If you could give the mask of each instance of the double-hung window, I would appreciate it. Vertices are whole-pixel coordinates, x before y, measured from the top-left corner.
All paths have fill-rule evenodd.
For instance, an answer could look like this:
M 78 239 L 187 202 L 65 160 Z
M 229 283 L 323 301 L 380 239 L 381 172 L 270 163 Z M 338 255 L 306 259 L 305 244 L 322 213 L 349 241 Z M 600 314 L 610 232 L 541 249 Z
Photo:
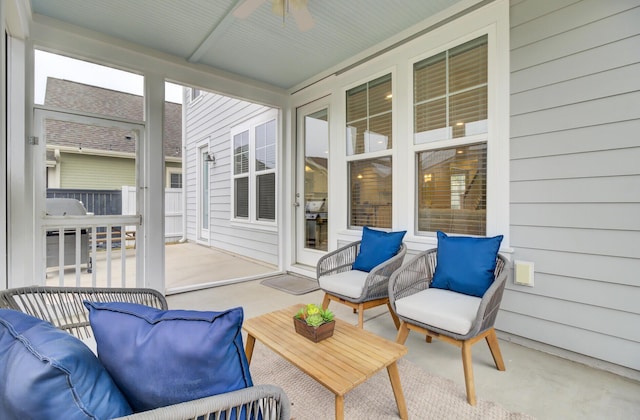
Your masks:
M 233 187 L 233 219 L 253 222 L 258 221 L 275 222 L 276 218 L 276 139 L 277 135 L 276 112 L 269 112 L 266 116 L 258 117 L 232 129 L 231 133 L 232 137 Z
M 413 72 L 414 145 L 417 177 L 416 214 L 418 232 L 434 232 L 438 230 L 454 233 L 478 235 L 486 235 L 488 107 L 488 79 L 487 36 L 485 35 L 414 63 Z
M 346 91 L 346 136 L 349 185 L 349 227 L 368 226 L 382 228 L 391 228 L 392 218 L 392 83 L 392 74 L 388 74 L 350 89 Z

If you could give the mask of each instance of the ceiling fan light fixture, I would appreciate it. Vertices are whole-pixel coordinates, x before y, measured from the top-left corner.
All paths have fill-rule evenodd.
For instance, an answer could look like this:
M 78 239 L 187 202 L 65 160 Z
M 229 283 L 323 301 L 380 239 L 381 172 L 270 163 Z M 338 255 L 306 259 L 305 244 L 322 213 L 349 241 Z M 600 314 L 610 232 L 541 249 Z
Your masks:
M 308 0 L 271 0 L 271 7 L 272 13 L 282 18 L 284 26 L 286 16 L 291 13 L 295 21 L 298 28 L 301 32 L 305 32 L 314 27 L 315 23 L 313 18 L 308 8 Z M 236 8 L 233 12 L 234 16 L 241 19 L 245 19 L 267 0 L 243 0 Z

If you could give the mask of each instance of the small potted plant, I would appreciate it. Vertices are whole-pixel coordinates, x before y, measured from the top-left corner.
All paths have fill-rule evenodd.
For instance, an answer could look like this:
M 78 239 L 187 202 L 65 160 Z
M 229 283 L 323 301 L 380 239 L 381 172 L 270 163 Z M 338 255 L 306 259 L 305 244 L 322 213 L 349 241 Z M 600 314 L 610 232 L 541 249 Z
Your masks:
M 296 332 L 304 336 L 314 342 L 317 342 L 332 336 L 335 324 L 334 315 L 329 309 L 323 310 L 319 305 L 313 304 L 307 304 L 301 308 L 294 317 L 294 323 Z

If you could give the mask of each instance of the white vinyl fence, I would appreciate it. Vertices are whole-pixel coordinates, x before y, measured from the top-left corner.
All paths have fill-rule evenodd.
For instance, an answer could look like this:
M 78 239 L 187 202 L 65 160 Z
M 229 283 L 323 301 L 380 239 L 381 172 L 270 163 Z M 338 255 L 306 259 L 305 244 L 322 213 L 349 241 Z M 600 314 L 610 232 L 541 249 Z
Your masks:
M 182 189 L 178 188 L 165 188 L 165 243 L 175 242 L 182 238 L 183 234 L 183 222 L 182 193 Z M 122 215 L 132 215 L 136 213 L 136 188 L 131 186 L 122 186 Z

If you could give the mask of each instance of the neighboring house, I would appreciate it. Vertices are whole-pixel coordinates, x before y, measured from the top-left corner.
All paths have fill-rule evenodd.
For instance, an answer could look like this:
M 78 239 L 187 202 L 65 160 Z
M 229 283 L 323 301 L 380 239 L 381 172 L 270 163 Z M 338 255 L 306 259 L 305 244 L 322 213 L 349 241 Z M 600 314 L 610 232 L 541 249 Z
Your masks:
M 279 269 L 314 275 L 312 262 L 305 265 L 297 252 L 299 198 L 308 196 L 299 192 L 305 163 L 298 155 L 301 119 L 327 109 L 329 130 L 328 173 L 327 192 L 329 250 L 360 237 L 360 226 L 367 224 L 380 228 L 407 229 L 408 256 L 436 245 L 433 230 L 505 236 L 502 252 L 511 259 L 534 262 L 535 287 L 508 283 L 495 327 L 508 339 L 639 378 L 640 365 L 640 167 L 640 5 L 638 1 L 495 0 L 461 15 L 449 13 L 444 21 L 425 23 L 425 33 L 359 62 L 361 55 L 285 91 L 248 82 L 173 58 L 111 38 L 72 28 L 53 19 L 31 22 L 36 30 L 7 55 L 25 68 L 30 45 L 44 43 L 51 49 L 101 57 L 102 61 L 147 71 L 151 87 L 164 84 L 164 77 L 246 99 L 194 92 L 187 122 L 186 181 L 188 238 L 280 265 Z M 9 287 L 29 279 L 30 256 L 41 239 L 33 229 L 32 199 L 29 174 L 21 173 L 31 157 L 23 144 L 33 127 L 14 124 L 3 148 L 20 155 L 6 178 L 8 187 L 5 229 L 10 264 L 6 264 Z M 153 178 L 145 179 L 150 205 L 145 208 L 145 277 L 139 282 L 163 290 L 163 249 L 153 237 L 162 227 L 155 209 L 162 208 L 163 191 Z M 256 147 L 256 128 L 269 133 L 273 107 L 278 109 L 275 145 L 266 140 Z M 1 99 L 19 116 L 27 100 L 12 90 Z M 457 57 L 478 57 L 463 78 L 451 73 Z M 148 105 L 149 131 L 160 132 L 159 99 Z M 255 157 L 273 146 L 275 161 Z M 234 42 L 230 38 L 214 37 L 211 42 Z M 28 91 L 19 79 L 15 91 Z M 433 187 L 442 194 L 436 198 L 429 192 Z M 457 215 L 465 216 L 463 225 L 455 221 Z M 267 47 L 260 60 L 269 61 Z M 305 52 L 292 50 L 302 61 Z
M 117 190 L 124 186 L 135 186 L 136 181 L 135 166 L 135 155 L 136 141 L 132 133 L 122 129 L 66 121 L 46 120 L 47 170 L 47 187 L 52 188 L 106 190 Z M 135 121 L 143 121 L 143 97 L 141 96 L 60 79 L 49 77 L 47 81 L 44 105 L 59 108 L 84 112 L 97 115 L 124 118 Z M 182 188 L 182 105 L 165 101 L 164 128 L 165 176 L 166 188 Z

